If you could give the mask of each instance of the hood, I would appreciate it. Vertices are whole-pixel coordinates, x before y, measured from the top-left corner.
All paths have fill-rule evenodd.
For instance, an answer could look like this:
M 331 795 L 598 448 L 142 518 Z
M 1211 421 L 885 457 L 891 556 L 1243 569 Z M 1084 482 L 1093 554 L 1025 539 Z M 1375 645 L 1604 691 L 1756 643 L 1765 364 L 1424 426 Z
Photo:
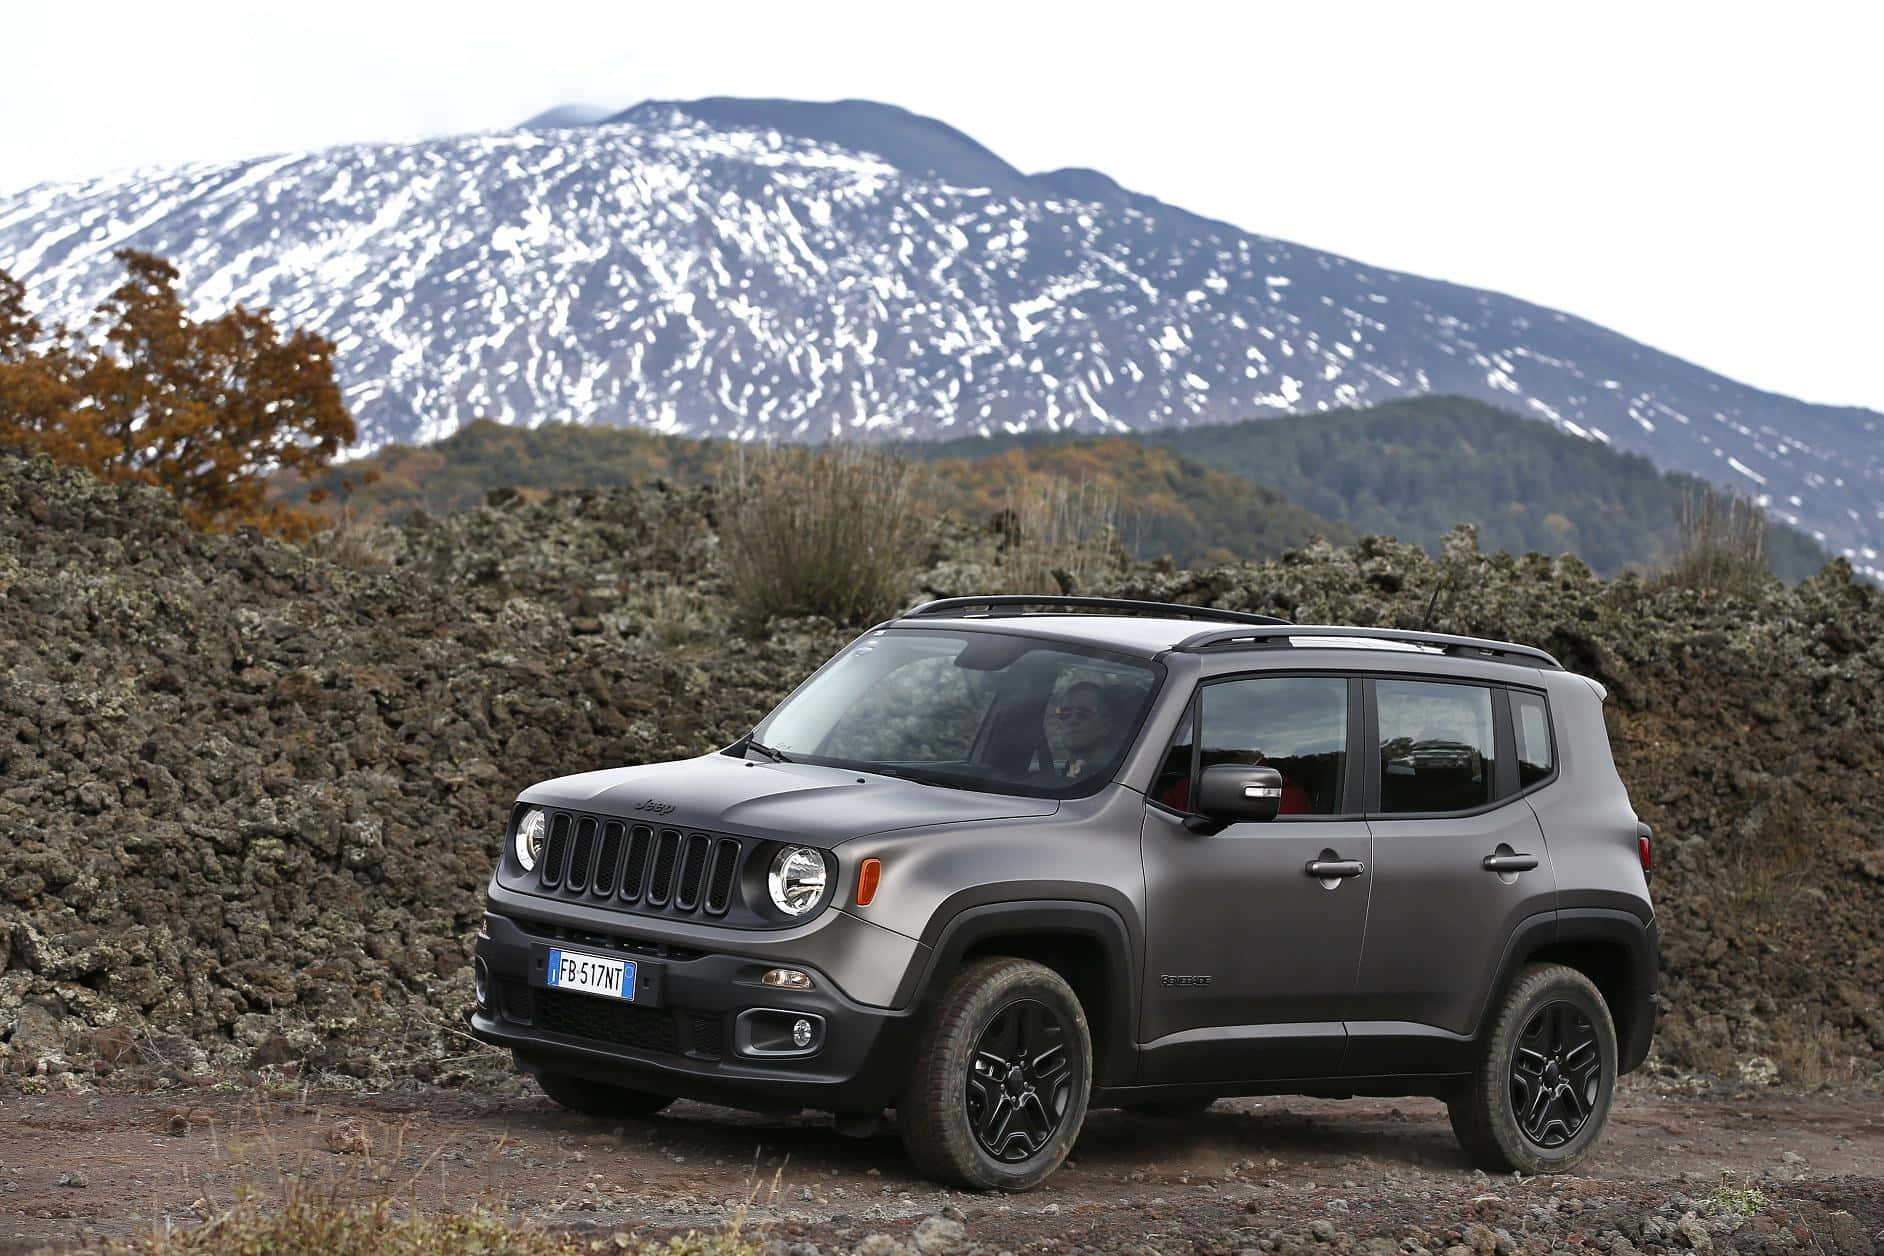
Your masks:
M 776 764 L 715 753 L 684 761 L 597 771 L 548 780 L 522 791 L 519 801 L 556 806 L 637 822 L 801 842 L 828 849 L 850 839 L 905 828 L 1053 814 L 1059 807 L 1055 800 L 960 790 L 811 764 Z

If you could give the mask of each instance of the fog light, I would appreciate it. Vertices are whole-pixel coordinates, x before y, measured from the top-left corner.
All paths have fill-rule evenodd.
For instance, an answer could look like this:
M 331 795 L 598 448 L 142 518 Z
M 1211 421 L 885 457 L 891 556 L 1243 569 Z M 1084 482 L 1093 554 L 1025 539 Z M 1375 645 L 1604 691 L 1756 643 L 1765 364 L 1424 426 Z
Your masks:
M 474 959 L 474 994 L 477 1006 L 481 1009 L 489 1009 L 489 973 L 486 963 L 480 956 Z
M 780 1009 L 754 1008 L 740 1012 L 734 1022 L 733 1048 L 736 1055 L 752 1058 L 803 1058 L 815 1055 L 826 1047 L 827 1028 L 823 1017 L 815 1013 Z
M 813 982 L 808 974 L 800 970 L 785 968 L 775 968 L 766 971 L 761 979 L 763 985 L 776 988 L 795 990 L 808 990 L 813 988 Z

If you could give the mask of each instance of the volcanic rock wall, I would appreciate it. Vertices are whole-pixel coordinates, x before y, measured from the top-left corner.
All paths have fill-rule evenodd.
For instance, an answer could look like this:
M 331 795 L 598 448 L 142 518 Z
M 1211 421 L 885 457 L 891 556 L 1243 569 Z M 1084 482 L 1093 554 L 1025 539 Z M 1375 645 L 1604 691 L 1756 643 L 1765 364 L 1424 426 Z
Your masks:
M 702 752 L 733 739 L 851 633 L 820 621 L 777 622 L 759 641 L 732 634 L 710 493 L 643 490 L 496 502 L 458 516 L 335 533 L 306 551 L 257 536 L 195 534 L 156 491 L 106 484 L 48 462 L 0 458 L 0 1066 L 0 1088 L 264 1066 L 459 1083 L 500 1072 L 505 1061 L 464 1038 L 470 947 L 506 807 L 521 787 L 549 775 Z M 1412 624 L 1537 642 L 1611 687 L 1611 734 L 1638 811 L 1657 828 L 1664 959 L 1661 1064 L 1801 1082 L 1874 1074 L 1884 1060 L 1884 840 L 1874 820 L 1884 799 L 1884 599 L 1836 565 L 1794 591 L 1774 585 L 1748 602 L 1593 577 L 1578 560 L 1485 556 L 1460 532 L 1442 560 L 1382 539 L 1197 572 L 1125 564 L 1101 591 L 1283 613 L 1300 621 Z M 910 592 L 975 592 L 997 580 L 994 537 L 939 522 L 934 557 Z

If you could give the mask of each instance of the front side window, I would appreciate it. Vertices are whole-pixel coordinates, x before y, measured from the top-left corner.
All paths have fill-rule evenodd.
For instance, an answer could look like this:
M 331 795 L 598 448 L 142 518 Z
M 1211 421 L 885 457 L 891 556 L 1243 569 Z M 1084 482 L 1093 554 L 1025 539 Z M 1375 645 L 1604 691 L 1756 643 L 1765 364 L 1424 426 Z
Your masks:
M 753 740 L 794 760 L 873 771 L 955 787 L 1060 798 L 1091 792 L 1111 778 L 1137 733 L 1163 670 L 1156 665 L 1099 651 L 995 632 L 887 629 L 870 633 L 844 651 L 754 728 Z
M 1495 762 L 1491 690 L 1479 685 L 1381 679 L 1375 682 L 1381 761 L 1381 812 L 1406 813 L 1460 811 L 1486 805 L 1493 800 Z
M 1202 687 L 1196 710 L 1196 735 L 1189 716 L 1180 728 L 1160 776 L 1155 800 L 1178 810 L 1187 810 L 1195 782 L 1190 770 L 1192 739 L 1196 744 L 1195 762 L 1198 770 L 1223 763 L 1274 767 L 1283 777 L 1282 815 L 1330 815 L 1340 813 L 1346 776 L 1348 723 L 1347 680 L 1337 677 L 1265 676 L 1211 683 Z
M 1527 788 L 1547 778 L 1553 769 L 1553 754 L 1547 706 L 1544 697 L 1514 690 L 1509 692 L 1515 734 L 1519 787 Z

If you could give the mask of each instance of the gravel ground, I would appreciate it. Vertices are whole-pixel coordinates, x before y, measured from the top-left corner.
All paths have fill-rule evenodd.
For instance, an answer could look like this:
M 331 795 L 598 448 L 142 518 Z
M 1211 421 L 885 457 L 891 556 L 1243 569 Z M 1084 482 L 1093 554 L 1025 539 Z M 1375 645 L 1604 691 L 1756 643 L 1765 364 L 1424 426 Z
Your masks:
M 765 1117 L 683 1102 L 656 1119 L 615 1125 L 566 1114 L 538 1098 L 424 1090 L 400 1094 L 193 1092 L 59 1094 L 10 1100 L 0 1118 L 0 1253 L 62 1247 L 194 1223 L 226 1206 L 242 1191 L 304 1190 L 351 1200 L 390 1195 L 432 1212 L 488 1205 L 527 1225 L 649 1237 L 720 1228 L 736 1218 L 777 1252 L 812 1243 L 820 1252 L 925 1250 L 961 1250 L 1217 1252 L 1322 1248 L 1496 1256 L 1586 1248 L 1627 1256 L 1633 1251 L 1815 1251 L 1874 1254 L 1884 1242 L 1884 1096 L 1853 1091 L 1797 1095 L 1723 1085 L 1685 1094 L 1630 1083 L 1598 1153 L 1573 1178 L 1490 1177 L 1465 1165 L 1439 1105 L 1430 1101 L 1223 1100 L 1199 1119 L 1149 1120 L 1111 1111 L 1094 1113 L 1069 1165 L 1038 1191 L 1017 1197 L 951 1193 L 913 1176 L 892 1129 L 862 1141 L 841 1138 L 815 1117 Z

